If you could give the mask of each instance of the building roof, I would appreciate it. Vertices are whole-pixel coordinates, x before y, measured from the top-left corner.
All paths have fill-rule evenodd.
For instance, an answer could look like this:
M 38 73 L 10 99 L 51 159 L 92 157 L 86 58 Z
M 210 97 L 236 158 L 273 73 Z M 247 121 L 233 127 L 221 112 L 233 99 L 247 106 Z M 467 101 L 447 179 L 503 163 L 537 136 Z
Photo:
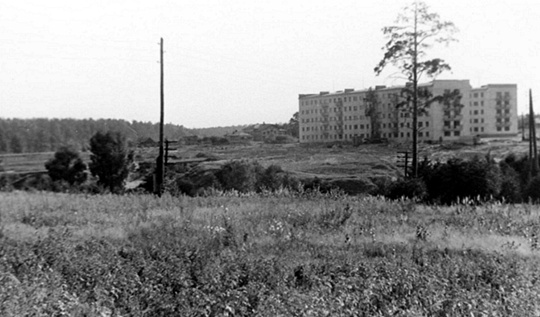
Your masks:
M 369 92 L 368 91 L 371 89 L 374 91 L 386 91 L 405 88 L 407 85 L 392 86 L 388 87 L 381 85 L 366 89 L 357 90 L 350 88 L 334 92 L 322 91 L 318 94 L 300 94 L 299 99 L 320 97 L 325 96 L 339 96 L 356 94 Z M 435 82 L 456 81 L 463 81 L 461 80 L 441 80 L 435 80 L 425 83 L 421 83 L 417 86 L 422 87 L 426 87 L 434 85 Z

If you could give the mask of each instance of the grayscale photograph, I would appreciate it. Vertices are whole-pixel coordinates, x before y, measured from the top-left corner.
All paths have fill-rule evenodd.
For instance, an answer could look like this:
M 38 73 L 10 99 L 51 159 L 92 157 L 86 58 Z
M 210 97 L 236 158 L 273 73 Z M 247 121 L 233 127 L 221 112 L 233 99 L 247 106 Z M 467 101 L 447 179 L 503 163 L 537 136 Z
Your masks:
M 537 130 L 540 126 L 540 2 L 531 0 L 387 0 L 229 0 L 98 0 L 0 1 L 0 293 L 0 316 L 150 317 L 159 316 L 235 316 L 540 316 L 540 165 Z

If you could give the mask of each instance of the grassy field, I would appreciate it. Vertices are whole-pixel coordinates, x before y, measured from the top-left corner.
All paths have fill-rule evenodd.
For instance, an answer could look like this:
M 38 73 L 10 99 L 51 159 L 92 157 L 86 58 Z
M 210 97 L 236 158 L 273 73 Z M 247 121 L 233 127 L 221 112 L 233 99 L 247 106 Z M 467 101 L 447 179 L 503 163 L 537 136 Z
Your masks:
M 373 197 L 344 197 L 337 194 L 322 195 L 317 193 L 232 196 L 233 194 L 207 198 L 102 195 L 95 196 L 43 193 L 11 192 L 0 195 L 0 316 L 540 316 L 539 255 L 540 207 L 531 205 L 486 204 L 482 206 L 458 205 L 443 207 L 419 205 L 409 201 L 389 201 Z

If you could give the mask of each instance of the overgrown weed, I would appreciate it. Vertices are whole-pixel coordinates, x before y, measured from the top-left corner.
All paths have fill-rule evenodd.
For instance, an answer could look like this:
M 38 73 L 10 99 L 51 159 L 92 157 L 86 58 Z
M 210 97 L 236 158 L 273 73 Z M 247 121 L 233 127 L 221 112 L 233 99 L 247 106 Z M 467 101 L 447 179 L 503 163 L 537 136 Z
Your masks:
M 0 239 L 0 316 L 36 315 L 81 316 L 169 316 L 173 315 L 222 316 L 328 315 L 333 314 L 364 316 L 409 315 L 443 316 L 476 314 L 481 311 L 488 315 L 500 314 L 525 316 L 539 309 L 540 284 L 536 282 L 540 275 L 538 251 L 532 246 L 539 229 L 539 212 L 535 206 L 491 205 L 433 207 L 414 204 L 407 200 L 393 201 L 371 197 L 347 197 L 336 194 L 315 194 L 299 197 L 284 195 L 224 195 L 219 197 L 125 196 L 94 196 L 12 192 L 0 194 L 0 225 L 10 229 L 20 226 L 43 231 L 43 235 L 33 239 L 25 239 L 6 229 Z

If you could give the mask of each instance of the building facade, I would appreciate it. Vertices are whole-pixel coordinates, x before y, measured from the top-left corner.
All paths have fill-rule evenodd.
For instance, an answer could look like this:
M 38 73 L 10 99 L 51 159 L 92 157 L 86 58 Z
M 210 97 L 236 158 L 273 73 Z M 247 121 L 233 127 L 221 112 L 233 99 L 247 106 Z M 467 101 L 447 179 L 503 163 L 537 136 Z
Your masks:
M 412 141 L 412 115 L 410 103 L 406 103 L 402 87 L 390 87 L 378 86 L 371 90 L 361 90 L 347 89 L 333 93 L 323 92 L 316 94 L 299 95 L 299 103 L 300 143 L 309 143 L 344 141 L 353 142 L 366 139 L 386 139 L 391 142 L 403 142 Z M 492 84 L 473 89 L 468 80 L 436 80 L 419 86 L 429 92 L 431 97 L 444 95 L 449 92 L 457 91 L 460 97 L 451 102 L 435 101 L 418 113 L 418 141 L 457 141 L 479 137 L 505 137 L 516 136 L 518 132 L 517 97 L 517 84 Z M 427 95 L 425 100 L 431 99 Z

